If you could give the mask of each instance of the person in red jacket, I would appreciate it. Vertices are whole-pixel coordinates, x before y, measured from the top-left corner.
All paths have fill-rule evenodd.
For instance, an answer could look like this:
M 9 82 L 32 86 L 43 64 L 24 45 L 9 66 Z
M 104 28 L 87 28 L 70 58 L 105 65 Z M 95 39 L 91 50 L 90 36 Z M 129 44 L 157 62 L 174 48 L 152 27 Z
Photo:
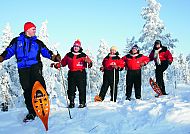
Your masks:
M 143 55 L 144 54 L 139 54 L 139 47 L 136 45 L 134 45 L 127 55 L 121 58 L 124 60 L 126 69 L 127 70 L 126 81 L 126 100 L 131 100 L 132 88 L 134 84 L 135 94 L 135 98 L 137 99 L 141 99 L 141 68 L 147 64 L 148 64 L 149 60 L 149 58 L 148 57 Z
M 89 68 L 92 67 L 92 62 L 90 58 L 84 53 L 82 52 L 83 50 L 81 46 L 81 42 L 78 40 L 77 39 L 74 43 L 73 47 L 72 47 L 70 52 L 66 54 L 62 60 L 61 59 L 61 63 L 57 63 L 53 66 L 56 68 L 65 67 L 67 64 L 69 69 L 68 74 L 68 88 L 67 92 L 68 94 L 68 98 L 70 101 L 69 108 L 73 108 L 75 107 L 74 98 L 75 100 L 76 91 L 76 87 L 78 88 L 79 94 L 79 108 L 87 107 L 86 106 L 86 83 L 87 85 L 86 78 L 86 73 L 85 69 L 87 66 L 87 64 Z
M 117 96 L 117 87 L 119 80 L 119 71 L 123 69 L 124 65 L 124 64 L 123 60 L 119 57 L 119 52 L 118 54 L 117 48 L 116 46 L 112 46 L 110 49 L 110 53 L 104 58 L 102 64 L 104 66 L 99 69 L 103 72 L 104 72 L 103 77 L 103 84 L 100 91 L 99 95 L 95 96 L 95 101 L 103 101 L 109 87 L 111 88 L 110 93 L 111 97 L 110 101 L 112 101 L 116 102 Z M 115 75 L 114 73 L 115 71 Z M 115 80 L 114 78 L 115 76 Z M 114 97 L 113 95 L 114 93 Z
M 166 90 L 165 92 L 165 87 L 163 77 L 163 73 L 173 61 L 173 59 L 172 55 L 168 49 L 166 48 L 168 47 L 162 46 L 162 44 L 160 40 L 156 40 L 154 44 L 153 50 L 151 52 L 149 56 L 150 60 L 150 61 L 154 60 L 156 67 L 155 73 L 156 77 L 156 81 L 161 90 L 163 95 L 167 95 Z

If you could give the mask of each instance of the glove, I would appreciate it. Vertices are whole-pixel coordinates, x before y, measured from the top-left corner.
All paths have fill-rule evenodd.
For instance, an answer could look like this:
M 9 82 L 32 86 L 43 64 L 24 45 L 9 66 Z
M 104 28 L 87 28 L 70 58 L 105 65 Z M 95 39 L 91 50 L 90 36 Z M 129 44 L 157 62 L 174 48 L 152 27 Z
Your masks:
M 102 71 L 104 71 L 104 67 L 100 67 L 100 71 L 104 72 Z
M 140 63 L 141 68 L 142 67 L 145 66 L 145 63 L 141 62 L 143 63 Z
M 53 68 L 59 69 L 61 67 L 61 63 L 53 63 L 49 66 L 51 67 L 55 67 Z
M 88 68 L 91 68 L 92 66 L 92 62 L 88 64 Z
M 60 54 L 57 54 L 55 57 L 55 62 L 60 62 L 61 60 L 61 58 Z
M 91 63 L 91 60 L 89 58 L 85 58 L 84 61 L 89 64 Z
M 51 63 L 50 66 L 52 68 L 53 68 L 55 63 Z
M 4 59 L 1 55 L 0 58 L 0 63 L 3 62 Z
M 56 62 L 60 62 L 61 61 L 61 57 L 60 54 L 54 55 L 53 53 L 51 60 L 52 58 L 52 61 Z
M 120 68 L 116 65 L 111 65 L 112 68 L 116 69 Z
M 172 62 L 168 60 L 168 64 L 171 65 L 172 63 Z

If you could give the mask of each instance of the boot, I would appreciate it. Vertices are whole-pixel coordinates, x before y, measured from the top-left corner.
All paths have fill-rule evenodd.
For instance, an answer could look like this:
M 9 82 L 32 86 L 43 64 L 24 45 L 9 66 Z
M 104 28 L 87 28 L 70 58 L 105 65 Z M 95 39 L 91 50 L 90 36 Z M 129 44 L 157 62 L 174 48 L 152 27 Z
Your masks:
M 67 107 L 72 108 L 76 107 L 75 106 L 74 99 L 74 97 L 71 97 L 69 106 Z
M 8 103 L 6 102 L 4 103 L 2 103 L 1 106 L 1 108 L 2 106 L 1 111 L 5 112 L 8 111 Z
M 67 107 L 72 108 L 74 108 L 75 107 L 75 103 L 74 102 L 70 102 L 69 106 Z
M 84 103 L 80 104 L 79 104 L 78 108 L 82 108 L 86 107 L 86 104 Z
M 31 121 L 35 119 L 36 115 L 35 113 L 28 113 L 24 119 L 23 121 L 26 122 Z
M 41 91 L 39 89 L 38 91 L 37 89 L 36 94 L 37 99 L 39 97 L 43 97 L 43 95 Z
M 130 97 L 126 97 L 126 100 L 131 101 L 131 98 Z

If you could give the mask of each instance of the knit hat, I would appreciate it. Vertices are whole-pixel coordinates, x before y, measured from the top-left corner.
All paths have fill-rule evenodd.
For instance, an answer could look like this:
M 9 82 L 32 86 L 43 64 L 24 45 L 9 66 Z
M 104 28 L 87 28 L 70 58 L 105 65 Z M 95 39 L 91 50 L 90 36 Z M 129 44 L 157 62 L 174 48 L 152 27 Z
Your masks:
M 161 41 L 160 40 L 156 40 L 154 44 L 161 44 Z
M 110 49 L 110 50 L 114 50 L 117 51 L 118 50 L 116 46 L 112 46 Z
M 78 39 L 74 42 L 73 46 L 76 46 L 81 47 L 81 43 L 79 39 Z
M 137 45 L 136 46 L 135 44 L 132 48 L 132 49 L 136 49 L 138 52 L 139 48 Z
M 24 32 L 33 27 L 37 28 L 36 27 L 32 22 L 26 22 L 24 25 Z

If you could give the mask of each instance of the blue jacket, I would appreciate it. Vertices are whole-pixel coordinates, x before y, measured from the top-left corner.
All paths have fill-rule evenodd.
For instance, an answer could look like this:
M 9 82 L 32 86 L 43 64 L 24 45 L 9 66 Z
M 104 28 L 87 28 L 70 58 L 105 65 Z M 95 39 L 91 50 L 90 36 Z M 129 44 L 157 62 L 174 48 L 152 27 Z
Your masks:
M 1 55 L 2 57 L 3 55 L 4 60 L 6 60 L 10 58 L 14 55 L 16 56 L 17 61 L 17 65 L 19 69 L 22 68 L 28 68 L 37 63 L 41 62 L 40 54 L 44 57 L 50 59 L 51 59 L 53 52 L 48 49 L 42 41 L 38 40 L 36 36 L 31 37 L 27 37 L 24 33 L 25 32 L 22 32 L 19 37 L 14 38 L 11 42 L 10 44 L 6 49 Z

